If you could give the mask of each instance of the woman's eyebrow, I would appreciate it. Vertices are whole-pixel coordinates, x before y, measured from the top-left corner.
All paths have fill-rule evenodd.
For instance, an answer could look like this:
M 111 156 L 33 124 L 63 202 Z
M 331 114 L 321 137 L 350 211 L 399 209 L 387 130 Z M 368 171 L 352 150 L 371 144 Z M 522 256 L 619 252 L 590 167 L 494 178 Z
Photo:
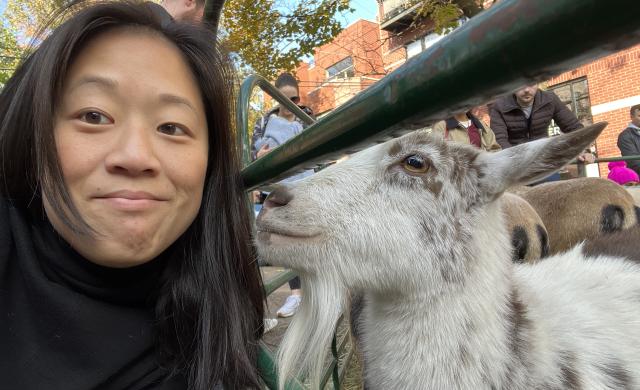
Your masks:
M 95 75 L 87 75 L 83 76 L 71 85 L 70 90 L 73 90 L 81 86 L 88 84 L 96 84 L 110 90 L 116 90 L 118 86 L 118 82 L 115 80 L 107 77 Z
M 197 112 L 196 108 L 194 106 L 190 101 L 189 99 L 177 95 L 165 93 L 161 93 L 159 97 L 160 102 L 164 103 L 173 104 L 180 104 L 185 105 L 195 112 Z

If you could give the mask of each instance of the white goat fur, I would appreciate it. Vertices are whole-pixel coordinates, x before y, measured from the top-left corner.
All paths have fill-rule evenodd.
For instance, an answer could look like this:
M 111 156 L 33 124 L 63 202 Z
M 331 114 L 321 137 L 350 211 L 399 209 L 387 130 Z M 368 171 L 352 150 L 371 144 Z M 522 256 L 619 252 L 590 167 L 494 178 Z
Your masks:
M 593 141 L 605 126 L 595 125 L 579 131 L 514 147 L 492 155 L 451 143 L 446 144 L 420 132 L 367 149 L 352 158 L 304 180 L 278 188 L 271 195 L 259 217 L 257 243 L 260 256 L 270 262 L 299 270 L 305 293 L 302 304 L 285 337 L 279 353 L 280 388 L 285 378 L 308 371 L 313 388 L 318 388 L 320 371 L 339 311 L 338 305 L 345 302 L 346 290 L 364 294 L 366 303 L 359 323 L 367 389 L 621 389 L 640 388 L 640 267 L 624 259 L 611 257 L 585 258 L 579 247 L 536 264 L 512 265 L 509 240 L 500 208 L 500 194 L 510 186 L 532 182 L 560 168 Z M 403 162 L 410 155 L 422 156 L 430 168 L 424 173 L 408 173 Z

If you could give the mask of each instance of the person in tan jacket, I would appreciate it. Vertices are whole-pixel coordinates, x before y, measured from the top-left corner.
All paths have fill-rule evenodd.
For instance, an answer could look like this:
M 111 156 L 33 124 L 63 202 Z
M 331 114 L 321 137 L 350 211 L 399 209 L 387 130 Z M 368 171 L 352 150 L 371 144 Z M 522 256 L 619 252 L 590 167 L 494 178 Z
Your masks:
M 469 112 L 457 114 L 450 118 L 436 123 L 433 127 L 432 134 L 436 135 L 448 140 L 466 144 L 470 144 L 487 151 L 498 151 L 502 149 L 496 141 L 495 134 L 487 124 L 468 111 Z

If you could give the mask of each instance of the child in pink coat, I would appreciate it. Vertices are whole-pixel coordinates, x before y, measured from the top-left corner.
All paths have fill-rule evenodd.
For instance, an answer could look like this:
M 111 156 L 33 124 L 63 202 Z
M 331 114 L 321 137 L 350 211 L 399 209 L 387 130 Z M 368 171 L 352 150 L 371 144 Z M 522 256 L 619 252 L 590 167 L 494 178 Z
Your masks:
M 608 163 L 609 170 L 608 179 L 609 179 L 621 185 L 637 184 L 640 180 L 640 179 L 637 173 L 631 169 L 627 168 L 625 161 L 614 161 Z

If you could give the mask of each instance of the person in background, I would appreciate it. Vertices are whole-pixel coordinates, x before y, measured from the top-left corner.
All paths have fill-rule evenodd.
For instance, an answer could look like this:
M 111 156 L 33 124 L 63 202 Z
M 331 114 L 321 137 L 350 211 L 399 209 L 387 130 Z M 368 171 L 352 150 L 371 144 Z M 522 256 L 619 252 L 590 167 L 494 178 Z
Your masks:
M 252 138 L 252 158 L 256 159 L 263 156 L 292 137 L 302 132 L 306 125 L 291 112 L 283 106 L 276 106 L 256 122 Z M 309 115 L 313 115 L 312 109 L 300 104 L 299 88 L 297 80 L 290 73 L 281 73 L 275 83 L 276 88 Z M 301 281 L 296 277 L 288 282 L 292 293 L 277 311 L 277 315 L 281 317 L 289 317 L 295 314 L 302 300 Z M 313 174 L 313 170 L 308 170 L 285 179 L 283 183 L 298 180 Z M 265 194 L 253 195 L 258 198 L 258 204 L 265 199 Z
M 487 151 L 498 151 L 502 149 L 496 141 L 495 136 L 491 128 L 485 123 L 469 111 L 465 113 L 459 113 L 443 121 L 437 122 L 433 127 L 432 134 L 439 136 L 446 140 L 472 145 Z
M 636 172 L 631 169 L 627 168 L 625 161 L 613 161 L 608 164 L 609 171 L 608 178 L 609 179 L 621 185 L 636 185 L 640 181 L 639 176 Z
M 640 105 L 634 105 L 630 110 L 630 115 L 631 121 L 625 130 L 620 133 L 618 137 L 617 144 L 622 156 L 627 156 L 640 155 Z M 629 168 L 633 170 L 640 175 L 640 160 L 636 160 L 634 161 L 629 161 L 628 164 Z
M 0 92 L 0 339 L 0 389 L 42 390 L 130 389 L 197 390 L 263 388 L 257 368 L 258 345 L 263 329 L 264 292 L 251 244 L 251 227 L 231 118 L 234 75 L 224 54 L 216 52 L 212 32 L 196 25 L 164 21 L 148 3 L 100 2 L 68 11 L 72 16 L 54 29 L 29 54 Z
M 202 21 L 204 13 L 205 4 L 205 0 L 163 0 L 160 4 L 175 20 L 180 22 L 199 23 Z
M 497 141 L 503 149 L 526 142 L 548 137 L 552 119 L 562 132 L 570 132 L 583 127 L 575 114 L 568 109 L 552 91 L 542 91 L 535 84 L 523 87 L 510 94 L 498 98 L 490 109 L 490 127 L 494 131 Z M 593 163 L 596 159 L 590 151 L 586 151 L 578 157 L 578 161 L 585 163 Z M 542 181 L 554 181 L 560 179 L 560 174 L 556 173 Z

